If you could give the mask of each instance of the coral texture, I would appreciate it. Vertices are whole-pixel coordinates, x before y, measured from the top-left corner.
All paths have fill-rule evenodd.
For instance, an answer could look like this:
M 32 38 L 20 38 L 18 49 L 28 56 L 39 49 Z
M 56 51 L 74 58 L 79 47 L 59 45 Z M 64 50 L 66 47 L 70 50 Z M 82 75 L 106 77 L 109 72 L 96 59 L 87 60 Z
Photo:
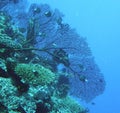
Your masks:
M 48 69 L 47 69 L 40 65 L 36 64 L 18 64 L 15 68 L 15 70 L 16 74 L 20 76 L 25 82 L 36 85 L 47 85 L 54 81 L 55 79 L 55 74 Z
M 85 38 L 77 34 L 75 30 L 71 28 L 68 24 L 63 23 L 62 18 L 63 16 L 58 10 L 52 11 L 48 5 L 40 5 L 34 4 L 30 7 L 29 14 L 30 15 L 32 15 L 37 20 L 33 22 L 38 26 L 34 26 L 38 29 L 35 32 L 36 37 L 35 38 L 35 47 L 39 48 L 43 48 L 46 50 L 44 51 L 36 52 L 38 55 L 43 56 L 47 59 L 53 59 L 55 63 L 59 65 L 61 63 L 65 66 L 68 74 L 72 75 L 70 78 L 71 87 L 70 88 L 70 94 L 79 97 L 88 102 L 90 101 L 98 95 L 102 93 L 104 93 L 103 92 L 105 88 L 105 81 L 103 76 L 98 66 L 95 62 L 94 58 L 91 51 Z M 40 9 L 40 12 L 34 14 L 34 10 L 35 8 Z M 50 12 L 52 14 L 48 16 L 45 15 L 46 12 Z

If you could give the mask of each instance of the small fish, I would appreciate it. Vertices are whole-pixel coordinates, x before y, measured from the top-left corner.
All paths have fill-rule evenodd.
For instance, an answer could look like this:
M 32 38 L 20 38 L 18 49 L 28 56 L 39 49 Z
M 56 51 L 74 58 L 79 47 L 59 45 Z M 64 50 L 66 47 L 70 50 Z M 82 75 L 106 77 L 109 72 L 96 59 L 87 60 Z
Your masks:
M 51 17 L 51 15 L 52 15 L 50 11 L 46 11 L 48 12 L 45 12 L 45 16 L 47 17 Z
M 34 9 L 34 13 L 35 13 L 39 14 L 41 11 L 41 9 L 37 7 L 35 8 Z
M 53 47 L 57 47 L 57 44 L 55 43 L 52 44 Z
M 79 78 L 80 81 L 84 82 L 88 82 L 88 80 L 84 75 L 80 75 Z
M 95 105 L 95 102 L 90 103 L 93 105 Z

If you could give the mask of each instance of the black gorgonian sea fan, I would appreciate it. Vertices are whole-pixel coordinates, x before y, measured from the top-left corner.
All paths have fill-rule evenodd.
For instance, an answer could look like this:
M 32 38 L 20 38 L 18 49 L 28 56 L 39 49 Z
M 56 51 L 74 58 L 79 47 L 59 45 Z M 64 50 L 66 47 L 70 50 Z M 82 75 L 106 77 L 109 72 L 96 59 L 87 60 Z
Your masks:
M 57 10 L 53 11 L 50 9 L 49 5 L 45 4 L 38 5 L 36 4 L 32 4 L 29 11 L 29 17 L 34 19 L 34 21 L 35 39 L 34 37 L 35 44 L 34 46 L 38 48 L 43 48 L 46 50 L 42 52 L 37 53 L 43 57 L 49 59 L 53 59 L 58 64 L 62 63 L 68 69 L 67 71 L 68 73 L 72 73 L 73 76 L 70 77 L 71 88 L 70 89 L 70 94 L 79 97 L 84 100 L 88 102 L 103 92 L 105 88 L 105 81 L 103 76 L 100 70 L 95 62 L 90 49 L 87 42 L 86 43 L 86 39 L 77 34 L 75 30 L 71 29 L 69 25 L 64 23 L 62 20 L 63 15 Z

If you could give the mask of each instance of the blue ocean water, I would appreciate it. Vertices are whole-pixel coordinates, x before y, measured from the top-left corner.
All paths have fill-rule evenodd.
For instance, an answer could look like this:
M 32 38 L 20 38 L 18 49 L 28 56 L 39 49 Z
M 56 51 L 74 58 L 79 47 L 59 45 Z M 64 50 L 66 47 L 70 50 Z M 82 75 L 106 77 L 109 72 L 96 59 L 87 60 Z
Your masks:
M 48 3 L 51 7 L 52 8 L 58 8 L 64 14 L 65 14 L 64 20 L 68 23 L 74 28 L 76 28 L 79 34 L 86 37 L 89 45 L 92 51 L 93 55 L 102 72 L 104 75 L 106 82 L 106 88 L 103 94 L 97 97 L 93 100 L 94 104 L 94 105 L 90 103 L 87 105 L 90 109 L 90 113 L 120 113 L 120 104 L 119 106 L 120 99 L 119 94 L 120 96 L 120 88 L 119 83 L 120 85 L 120 79 L 119 75 L 120 71 L 120 52 L 119 48 L 120 44 L 120 11 L 120 1 L 116 0 L 39 0 L 32 0 L 29 2 L 33 2 Z

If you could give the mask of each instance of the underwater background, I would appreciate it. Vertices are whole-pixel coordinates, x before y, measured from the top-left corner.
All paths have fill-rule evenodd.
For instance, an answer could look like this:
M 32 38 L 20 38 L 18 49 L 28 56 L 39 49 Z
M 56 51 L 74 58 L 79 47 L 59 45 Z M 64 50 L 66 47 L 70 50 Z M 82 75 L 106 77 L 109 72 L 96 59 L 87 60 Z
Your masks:
M 119 63 L 120 65 L 120 49 L 119 51 L 120 45 L 120 1 L 118 0 L 41 0 L 41 2 L 50 4 L 50 6 L 54 8 L 58 8 L 65 15 L 64 19 L 74 28 L 76 28 L 79 34 L 86 37 L 89 45 L 91 49 L 96 61 L 103 73 L 107 84 L 104 93 L 96 98 L 97 99 L 93 100 L 95 103 L 95 105 L 89 105 L 90 107 L 90 113 L 120 113 L 120 104 L 119 106 L 120 99 L 119 94 L 120 96 L 120 68 Z M 39 2 L 39 0 L 31 0 L 31 2 Z
M 0 99 L 0 112 L 9 113 L 20 113 L 18 112 L 27 113 L 75 113 L 120 113 L 120 108 L 119 104 L 120 100 L 119 96 L 120 94 L 119 80 L 120 82 L 119 74 L 120 70 L 119 66 L 120 60 L 120 50 L 119 52 L 120 34 L 119 30 L 120 28 L 120 6 L 120 2 L 116 0 L 105 1 L 101 0 L 90 0 L 92 1 L 82 0 L 43 0 L 7 0 L 3 1 L 1 0 L 0 3 L 0 86 L 1 90 Z

